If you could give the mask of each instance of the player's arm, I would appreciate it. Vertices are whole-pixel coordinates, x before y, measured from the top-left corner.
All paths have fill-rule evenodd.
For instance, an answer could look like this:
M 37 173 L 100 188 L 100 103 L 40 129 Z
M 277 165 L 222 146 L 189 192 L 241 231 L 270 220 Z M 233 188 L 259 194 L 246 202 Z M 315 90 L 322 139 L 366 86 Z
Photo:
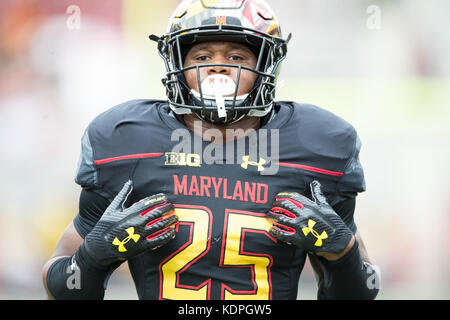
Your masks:
M 352 231 L 359 246 L 359 250 L 362 260 L 367 263 L 371 264 L 371 262 L 364 243 L 360 234 L 357 230 L 354 221 L 354 215 L 356 203 L 356 198 L 350 196 L 339 202 L 333 206 L 334 211 L 342 218 L 345 223 Z M 323 272 L 315 255 L 308 254 L 309 259 L 314 272 L 315 277 L 319 285 L 323 278 Z
M 47 282 L 47 274 L 50 267 L 58 260 L 71 257 L 76 252 L 83 241 L 83 238 L 79 234 L 75 228 L 72 221 L 62 235 L 57 244 L 52 256 L 44 265 L 42 274 L 44 287 L 46 291 L 48 299 L 54 299 L 54 298 L 48 289 Z
M 355 238 L 357 247 L 353 248 L 354 253 L 350 253 L 341 257 L 337 260 L 328 260 L 312 254 L 308 254 L 319 288 L 318 293 L 318 299 L 375 299 L 379 290 L 380 275 L 372 265 L 365 246 L 360 234 L 356 231 Z
M 308 257 L 314 273 L 315 278 L 319 286 L 320 286 L 324 278 L 324 273 L 321 267 L 319 262 L 318 257 L 312 254 L 308 254 Z M 366 248 L 363 240 L 359 232 L 357 230 L 355 234 L 355 239 L 358 243 L 358 247 L 359 253 L 363 262 L 369 265 L 373 265 L 370 259 Z
M 368 284 L 376 271 L 364 262 L 363 257 L 367 257 L 366 251 L 360 248 L 360 243 L 351 230 L 328 203 L 321 190 L 321 184 L 314 180 L 311 184 L 311 192 L 313 200 L 297 193 L 278 193 L 272 208 L 267 215 L 273 222 L 273 227 L 270 232 L 275 238 L 302 248 L 314 257 L 313 262 L 318 273 L 320 281 L 318 299 L 375 299 L 379 289 Z
M 132 189 L 132 182 L 128 181 L 106 209 L 101 217 L 83 240 L 72 223 L 67 229 L 62 236 L 52 257 L 45 265 L 43 270 L 44 284 L 50 298 L 61 299 L 103 299 L 106 282 L 111 272 L 123 262 L 145 251 L 161 246 L 175 237 L 174 223 L 179 219 L 174 215 L 173 205 L 167 201 L 167 197 L 162 194 L 148 197 L 134 204 L 128 208 L 123 207 Z

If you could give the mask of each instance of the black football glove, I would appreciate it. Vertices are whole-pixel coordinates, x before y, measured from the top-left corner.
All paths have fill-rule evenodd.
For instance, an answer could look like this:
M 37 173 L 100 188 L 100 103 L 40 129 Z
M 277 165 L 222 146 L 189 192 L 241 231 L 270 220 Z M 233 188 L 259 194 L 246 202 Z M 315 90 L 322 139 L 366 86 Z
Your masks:
M 154 249 L 165 244 L 169 241 L 174 238 L 176 234 L 175 227 L 178 218 L 174 213 L 174 208 L 173 204 L 169 203 L 167 196 L 163 194 L 159 194 L 145 198 L 126 209 L 123 206 L 128 196 L 132 190 L 132 181 L 128 181 L 114 199 L 93 229 L 86 237 L 80 249 L 85 251 L 92 261 L 102 267 L 107 267 L 117 262 L 129 259 L 141 253 L 150 249 Z
M 349 243 L 353 235 L 352 231 L 348 228 L 341 218 L 332 208 L 328 203 L 321 190 L 321 184 L 317 181 L 313 181 L 310 185 L 314 202 L 302 195 L 297 193 L 288 193 L 284 192 L 277 194 L 271 210 L 267 213 L 267 217 L 273 222 L 273 226 L 270 231 L 270 234 L 281 241 L 293 244 L 311 253 L 316 254 L 321 252 L 332 253 L 342 253 Z

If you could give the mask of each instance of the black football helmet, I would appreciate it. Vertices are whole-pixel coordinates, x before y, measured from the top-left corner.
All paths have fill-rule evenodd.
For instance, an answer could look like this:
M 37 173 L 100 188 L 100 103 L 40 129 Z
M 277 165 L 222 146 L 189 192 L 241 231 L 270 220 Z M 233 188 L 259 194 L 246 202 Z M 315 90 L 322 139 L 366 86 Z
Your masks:
M 158 50 L 165 63 L 167 74 L 163 81 L 171 109 L 178 115 L 194 113 L 203 120 L 217 124 L 227 124 L 238 121 L 246 115 L 250 116 L 263 117 L 271 111 L 274 103 L 277 80 L 282 62 L 285 58 L 287 53 L 287 45 L 291 37 L 282 38 L 281 29 L 273 12 L 264 0 L 184 0 L 178 7 L 170 20 L 168 33 L 160 37 L 151 34 L 150 39 L 158 42 Z M 206 41 L 228 41 L 242 43 L 246 45 L 254 52 L 257 59 L 257 64 L 255 68 L 251 68 L 234 64 L 198 64 L 194 66 L 184 67 L 184 58 L 190 47 L 197 43 Z M 210 94 L 202 92 L 200 80 L 200 68 L 219 66 L 239 69 L 234 94 L 223 97 L 219 107 L 217 98 Z M 237 96 L 241 72 L 244 68 L 257 74 L 257 79 L 251 91 L 244 95 Z M 184 76 L 184 72 L 191 69 L 196 69 L 199 92 L 188 87 Z

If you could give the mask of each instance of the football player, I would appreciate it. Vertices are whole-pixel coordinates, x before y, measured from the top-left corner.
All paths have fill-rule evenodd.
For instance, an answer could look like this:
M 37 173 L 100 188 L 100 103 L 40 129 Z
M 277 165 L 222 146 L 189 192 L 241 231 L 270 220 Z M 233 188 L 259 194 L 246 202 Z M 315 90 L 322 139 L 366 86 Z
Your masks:
M 357 194 L 365 190 L 364 174 L 358 158 L 361 145 L 355 130 L 349 123 L 322 108 L 312 105 L 275 101 L 278 74 L 291 36 L 283 37 L 278 21 L 264 0 L 185 0 L 179 5 L 170 21 L 168 33 L 162 36 L 151 35 L 168 70 L 163 82 L 167 91 L 167 100 L 136 100 L 127 102 L 102 113 L 90 123 L 82 138 L 82 150 L 75 181 L 82 187 L 78 214 L 62 235 L 53 255 L 43 268 L 44 284 L 50 299 L 103 299 L 110 273 L 127 260 L 140 299 L 296 299 L 300 274 L 308 256 L 317 274 L 319 299 L 374 299 L 379 289 L 368 284 L 375 274 L 353 219 Z M 268 173 L 269 166 L 276 166 L 277 170 Z

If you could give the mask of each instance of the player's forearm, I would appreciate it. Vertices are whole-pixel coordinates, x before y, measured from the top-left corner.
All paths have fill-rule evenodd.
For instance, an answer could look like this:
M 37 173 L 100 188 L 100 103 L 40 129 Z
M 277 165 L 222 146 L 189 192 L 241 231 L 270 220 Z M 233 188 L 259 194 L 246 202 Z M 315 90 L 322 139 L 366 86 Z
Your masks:
M 43 272 L 44 284 L 50 299 L 65 300 L 101 300 L 104 296 L 106 281 L 113 269 L 100 268 L 88 261 L 82 251 L 78 250 L 72 257 L 60 257 L 50 260 L 46 265 Z
M 318 258 L 323 272 L 323 278 L 319 285 L 318 299 L 347 299 L 370 300 L 375 299 L 378 293 L 378 286 L 372 286 L 372 278 L 378 276 L 373 269 L 364 264 L 358 249 L 358 243 L 357 240 L 351 250 L 344 255 L 341 259 L 334 261 L 328 261 L 322 258 Z
M 49 300 L 53 300 L 55 299 L 50 292 L 48 288 L 47 282 L 47 278 L 48 272 L 50 268 L 56 261 L 60 259 L 66 258 L 69 256 L 54 256 L 44 264 L 42 271 L 42 279 L 43 285 L 47 295 L 47 299 Z

